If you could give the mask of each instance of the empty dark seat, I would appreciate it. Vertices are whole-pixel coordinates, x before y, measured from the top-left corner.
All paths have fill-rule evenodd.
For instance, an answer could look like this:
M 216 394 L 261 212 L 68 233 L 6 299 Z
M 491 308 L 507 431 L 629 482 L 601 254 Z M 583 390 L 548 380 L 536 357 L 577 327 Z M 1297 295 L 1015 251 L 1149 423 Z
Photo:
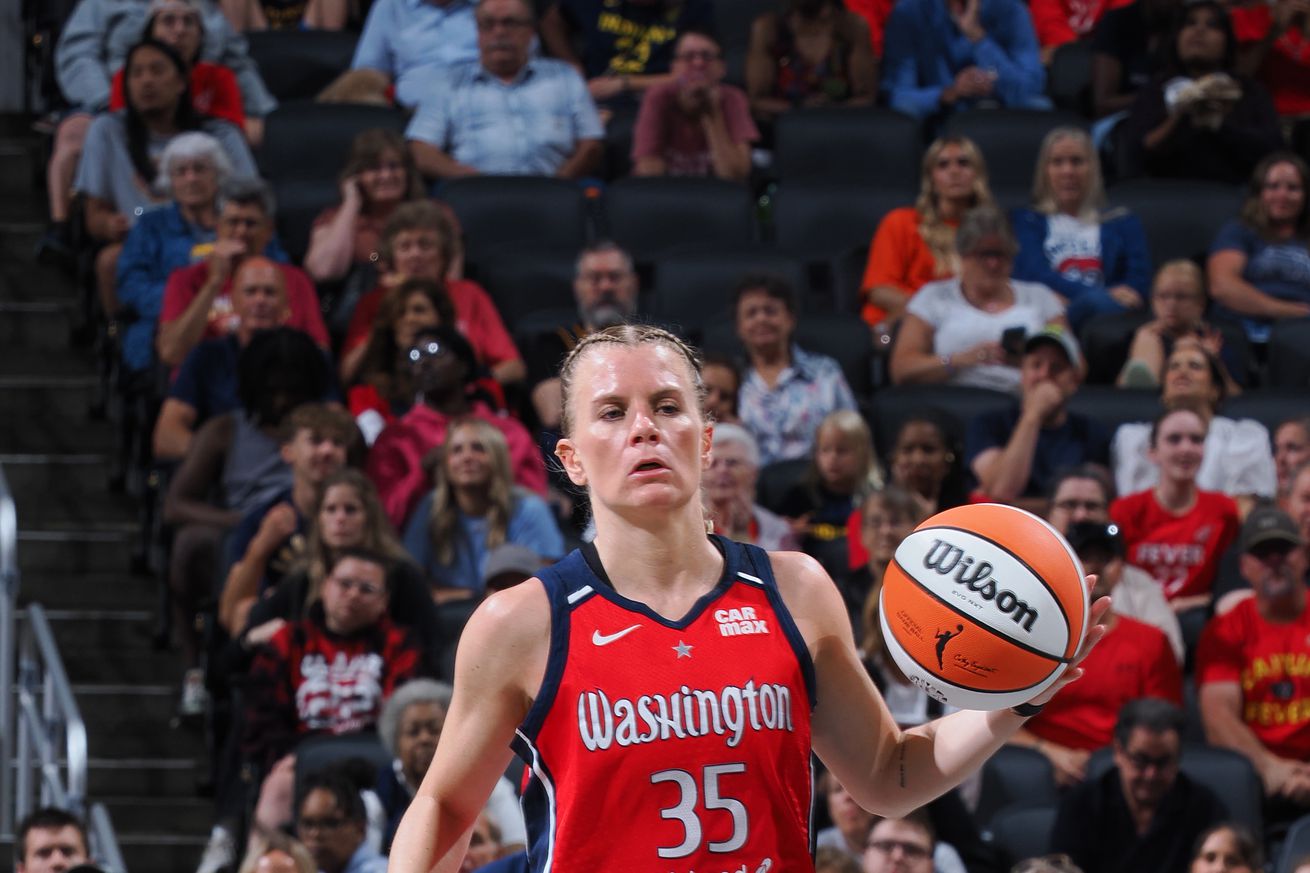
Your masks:
M 715 179 L 687 178 L 631 178 L 618 181 L 607 188 L 603 200 L 604 234 L 625 248 L 636 258 L 646 260 L 676 247 L 695 246 L 741 247 L 754 243 L 754 200 L 747 186 Z
M 403 132 L 406 118 L 400 111 L 386 107 L 341 104 L 297 103 L 284 104 L 267 116 L 264 141 L 256 156 L 262 176 L 279 182 L 289 179 L 335 180 L 346 162 L 354 136 L 366 129 L 382 128 Z
M 478 176 L 451 181 L 441 189 L 441 196 L 454 210 L 461 223 L 469 259 L 476 263 L 482 255 L 491 254 L 496 249 L 523 243 L 539 249 L 553 248 L 574 257 L 586 241 L 588 209 L 585 193 L 577 183 L 562 179 L 528 176 Z
M 307 778 L 326 769 L 333 764 L 356 758 L 366 760 L 376 768 L 390 763 L 391 757 L 375 733 L 361 733 L 338 736 L 325 735 L 306 738 L 295 747 L 295 775 L 296 797 L 301 796 L 301 787 Z
M 1129 422 L 1152 421 L 1163 411 L 1158 392 L 1153 390 L 1124 389 L 1109 385 L 1083 385 L 1070 401 L 1068 408 L 1101 423 L 1110 437 L 1119 425 Z
M 1295 864 L 1303 858 L 1310 854 L 1310 814 L 1295 821 L 1289 829 L 1272 873 L 1295 873 L 1296 869 Z
M 1113 186 L 1108 195 L 1111 204 L 1132 210 L 1141 221 L 1145 229 L 1153 262 L 1158 266 L 1172 259 L 1185 258 L 1202 262 L 1214 237 L 1222 225 L 1239 214 L 1244 194 L 1242 188 L 1209 182 L 1173 180 L 1134 180 Z
M 544 310 L 569 310 L 574 308 L 573 282 L 576 252 L 563 249 L 525 249 L 518 246 L 500 250 L 493 250 L 484 257 L 479 266 L 479 275 L 507 324 L 516 329 L 527 317 Z
M 339 187 L 334 180 L 315 180 L 289 179 L 274 183 L 273 192 L 276 202 L 276 226 L 279 240 L 295 263 L 302 263 L 310 240 L 314 220 L 321 211 L 338 203 L 340 199 Z
M 1304 416 L 1310 413 L 1310 396 L 1303 390 L 1281 390 L 1268 389 L 1260 391 L 1252 391 L 1246 392 L 1224 403 L 1220 413 L 1233 419 L 1250 418 L 1262 423 L 1272 433 L 1278 424 L 1290 418 Z
M 1310 387 L 1310 318 L 1274 323 L 1268 346 L 1268 362 L 1266 384 L 1274 388 L 1286 389 Z
M 266 30 L 245 33 L 250 56 L 254 59 L 269 90 L 281 101 L 311 99 L 351 66 L 358 36 L 351 31 L 305 30 Z
M 1133 335 L 1140 326 L 1151 320 L 1152 316 L 1148 309 L 1144 307 L 1120 313 L 1109 313 L 1090 317 L 1082 327 L 1079 338 L 1087 366 L 1086 383 L 1099 385 L 1113 385 L 1117 379 L 1129 352 Z
M 756 491 L 757 503 L 776 513 L 791 490 L 802 481 L 811 463 L 808 457 L 775 462 L 762 467 L 759 472 Z
M 1051 835 L 1056 819 L 1057 811 L 1055 804 L 1044 807 L 1022 806 L 1009 808 L 1001 811 L 992 819 L 990 829 L 993 844 L 1000 852 L 1008 866 L 1023 860 L 1048 854 Z
M 807 259 L 831 258 L 869 244 L 883 217 L 894 208 L 912 205 L 916 196 L 913 191 L 867 186 L 789 182 L 779 186 L 774 198 L 773 220 L 776 246 L 780 249 Z
M 1047 92 L 1058 109 L 1076 113 L 1081 116 L 1088 116 L 1091 111 L 1091 81 L 1092 49 L 1091 40 L 1074 40 L 1058 47 L 1054 52 L 1048 73 Z
M 886 186 L 911 193 L 916 191 L 923 146 L 921 127 L 918 119 L 891 110 L 825 108 L 796 110 L 782 114 L 776 122 L 773 169 L 783 184 L 804 181 Z
M 1031 806 L 1054 806 L 1059 803 L 1052 765 L 1043 753 L 1032 748 L 1008 744 L 1003 746 L 987 760 L 983 767 L 978 805 L 974 815 L 976 823 L 985 828 L 1000 810 Z
M 1013 109 L 978 109 L 959 113 L 948 117 L 943 131 L 950 135 L 966 136 L 976 143 L 985 157 L 991 186 L 994 191 L 1022 192 L 1031 190 L 1034 172 L 1042 140 L 1049 131 L 1058 126 L 1087 127 L 1084 119 L 1072 112 Z
M 667 255 L 655 261 L 654 283 L 645 310 L 655 318 L 687 329 L 692 338 L 698 339 L 704 326 L 726 319 L 731 322 L 730 304 L 736 284 L 748 274 L 771 274 L 785 279 L 798 294 L 805 288 L 806 274 L 802 264 L 782 254 L 765 250 L 741 249 L 682 253 Z

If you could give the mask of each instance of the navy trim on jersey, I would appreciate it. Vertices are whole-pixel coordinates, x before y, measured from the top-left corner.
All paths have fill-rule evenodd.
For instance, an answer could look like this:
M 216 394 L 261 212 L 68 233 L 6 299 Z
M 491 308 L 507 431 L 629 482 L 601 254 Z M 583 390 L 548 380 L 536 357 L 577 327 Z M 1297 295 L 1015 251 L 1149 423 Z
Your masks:
M 527 764 L 530 778 L 522 794 L 521 807 L 527 832 L 528 869 L 542 873 L 549 873 L 553 866 L 558 809 L 555 798 L 555 780 L 534 743 L 519 729 L 510 745 Z
M 550 639 L 548 659 L 542 682 L 535 699 L 519 729 L 530 739 L 535 739 L 555 699 L 561 678 L 566 665 L 569 646 L 569 631 L 571 611 L 576 602 L 586 599 L 585 595 L 575 601 L 569 600 L 576 592 L 571 589 L 571 581 L 580 578 L 579 567 L 586 567 L 576 550 L 552 566 L 544 568 L 536 575 L 545 589 L 550 606 Z M 531 758 L 519 755 L 529 767 L 533 763 Z M 573 588 L 583 588 L 581 584 Z
M 814 665 L 807 646 L 790 612 L 785 605 L 777 584 L 767 552 L 755 545 L 740 543 L 733 543 L 742 550 L 745 560 L 761 583 L 783 631 L 801 668 L 812 712 L 817 705 L 817 683 Z
M 685 629 L 705 612 L 713 602 L 723 595 L 736 579 L 740 561 L 731 546 L 736 544 L 712 534 L 708 537 L 724 559 L 723 573 L 714 588 L 699 598 L 684 617 L 677 620 L 671 620 L 657 613 L 645 604 L 625 597 L 616 591 L 603 566 L 594 545 L 590 543 L 584 544 L 580 549 L 587 571 L 599 584 L 594 586 L 598 594 L 626 610 L 640 614 L 663 626 L 677 630 Z

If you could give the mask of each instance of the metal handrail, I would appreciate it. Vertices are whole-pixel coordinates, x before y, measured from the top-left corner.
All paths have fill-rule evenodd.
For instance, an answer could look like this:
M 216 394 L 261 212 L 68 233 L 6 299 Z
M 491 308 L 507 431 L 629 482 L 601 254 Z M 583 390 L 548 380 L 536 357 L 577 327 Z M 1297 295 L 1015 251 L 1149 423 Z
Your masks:
M 11 763 L 14 759 L 16 726 L 14 709 L 15 635 L 19 574 L 17 562 L 17 518 L 16 507 L 3 470 L 0 465 L 0 835 L 11 836 L 15 830 L 13 773 Z
M 88 763 L 86 727 L 68 681 L 56 643 L 43 607 L 34 603 L 27 605 L 20 645 L 19 664 L 17 739 L 18 760 L 15 811 L 18 819 L 29 813 L 34 794 L 33 771 L 39 772 L 41 805 L 58 805 L 80 814 L 85 809 Z M 61 768 L 67 770 L 66 781 L 61 780 Z
M 87 823 L 91 846 L 91 853 L 100 868 L 108 873 L 127 873 L 127 867 L 119 847 L 114 829 L 106 807 L 100 803 L 95 803 L 90 807 Z

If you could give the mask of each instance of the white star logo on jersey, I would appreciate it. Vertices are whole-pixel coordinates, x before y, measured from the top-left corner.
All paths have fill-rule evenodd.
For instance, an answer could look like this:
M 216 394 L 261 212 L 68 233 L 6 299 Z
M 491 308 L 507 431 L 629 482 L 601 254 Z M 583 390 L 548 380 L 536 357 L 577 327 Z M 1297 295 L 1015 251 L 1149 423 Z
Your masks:
M 691 651 L 694 647 L 693 645 L 685 644 L 681 639 L 677 645 L 672 647 L 677 654 L 677 658 L 691 658 Z

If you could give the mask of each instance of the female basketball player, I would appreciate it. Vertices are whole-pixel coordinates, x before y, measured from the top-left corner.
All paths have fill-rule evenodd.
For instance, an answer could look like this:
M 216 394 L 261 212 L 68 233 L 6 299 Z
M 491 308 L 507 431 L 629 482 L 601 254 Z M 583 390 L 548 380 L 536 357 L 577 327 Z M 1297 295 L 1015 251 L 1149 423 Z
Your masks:
M 709 462 L 712 428 L 700 412 L 701 383 L 696 355 L 674 336 L 653 328 L 624 326 L 595 333 L 577 345 L 561 369 L 565 416 L 557 454 L 571 480 L 590 491 L 597 535 L 594 542 L 523 585 L 495 594 L 480 607 L 465 629 L 456 664 L 455 692 L 435 758 L 394 839 L 391 873 L 456 870 L 466 835 L 508 761 L 510 745 L 526 760 L 532 777 L 525 793 L 532 871 L 646 873 L 752 873 L 809 871 L 810 748 L 865 808 L 885 816 L 901 816 L 959 783 L 1024 723 L 1016 711 L 961 712 L 910 730 L 899 731 L 859 661 L 845 607 L 833 583 L 810 557 L 797 553 L 772 554 L 707 535 L 698 485 Z M 1076 666 L 1032 703 L 1040 704 L 1082 673 Z M 1104 632 L 1098 625 L 1089 632 L 1080 659 Z M 1093 626 L 1110 603 L 1104 598 L 1092 610 Z

